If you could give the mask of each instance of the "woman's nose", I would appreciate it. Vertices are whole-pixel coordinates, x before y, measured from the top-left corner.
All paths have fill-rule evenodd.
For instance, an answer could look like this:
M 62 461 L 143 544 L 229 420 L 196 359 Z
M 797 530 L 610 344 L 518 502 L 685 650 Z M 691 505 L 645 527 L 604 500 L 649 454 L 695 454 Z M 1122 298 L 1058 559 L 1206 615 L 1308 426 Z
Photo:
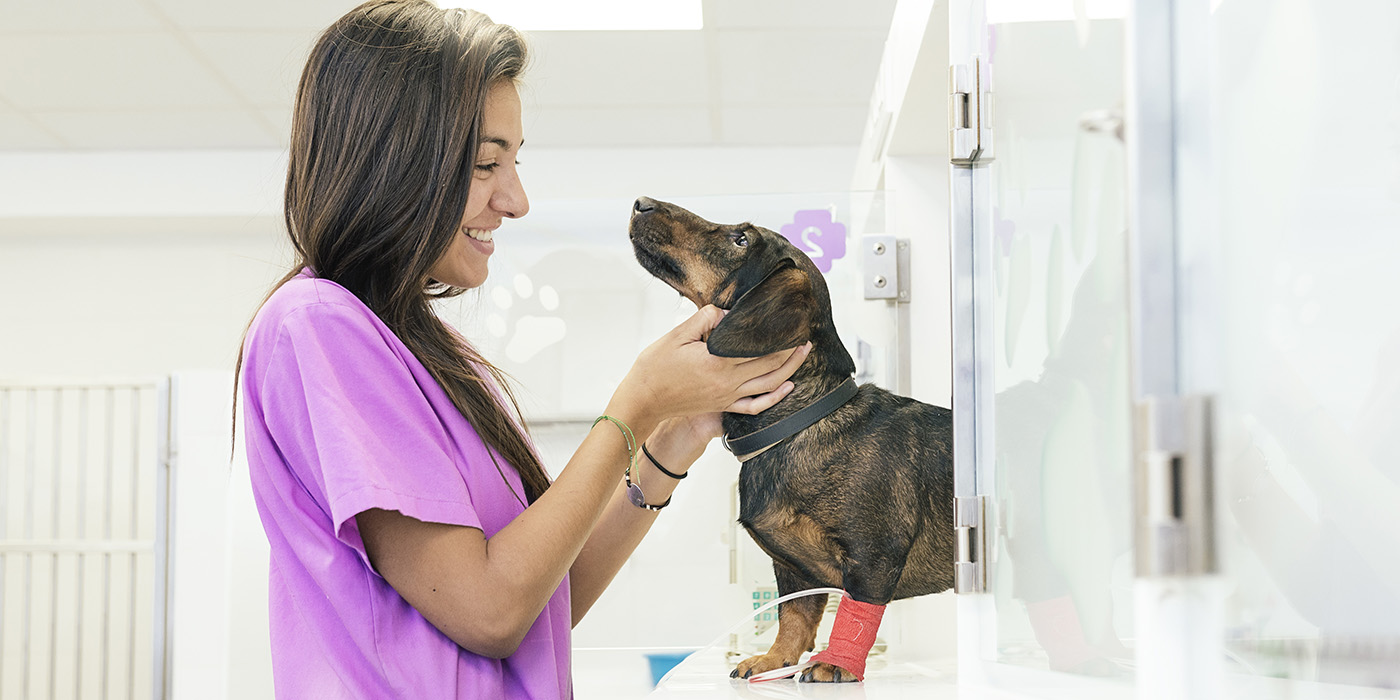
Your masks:
M 528 197 L 518 176 L 514 175 L 497 191 L 495 207 L 507 217 L 514 219 L 522 217 L 529 211 L 529 204 Z

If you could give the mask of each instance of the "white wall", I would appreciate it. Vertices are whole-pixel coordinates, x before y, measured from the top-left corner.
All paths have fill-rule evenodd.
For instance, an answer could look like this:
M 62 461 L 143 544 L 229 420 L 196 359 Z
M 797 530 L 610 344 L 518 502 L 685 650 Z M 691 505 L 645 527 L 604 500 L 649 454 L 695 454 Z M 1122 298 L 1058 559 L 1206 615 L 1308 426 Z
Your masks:
M 280 219 L 280 177 L 285 164 L 282 152 L 233 152 L 38 154 L 0 153 L 0 289 L 0 376 L 143 375 L 182 369 L 231 369 L 243 329 L 271 283 L 281 276 L 291 259 Z M 619 197 L 623 208 L 632 197 L 791 192 L 845 192 L 855 150 L 836 148 L 697 149 L 526 151 L 526 184 L 534 200 Z
M 172 644 L 175 697 L 266 697 L 270 681 L 266 633 L 266 546 L 252 505 L 243 461 L 228 462 L 229 377 L 242 331 L 269 286 L 291 261 L 278 210 L 283 155 L 273 152 L 0 154 L 0 271 L 0 377 L 64 377 L 157 376 L 180 372 L 177 438 Z M 581 645 L 702 646 L 734 622 L 746 607 L 743 590 L 729 583 L 730 491 L 738 466 L 716 447 L 628 568 L 576 636 Z M 596 235 L 599 200 L 616 200 L 619 239 L 631 198 L 643 194 L 665 198 L 798 192 L 848 191 L 854 149 L 827 148 L 544 150 L 525 153 L 527 185 L 541 217 L 579 209 L 578 236 Z M 538 435 L 549 462 L 557 470 L 582 436 L 579 427 L 567 425 Z M 468 295 L 456 303 L 468 307 L 490 303 Z M 634 608 L 659 611 L 644 619 L 633 615 Z M 658 306 L 682 314 L 681 303 Z M 644 678 L 639 652 L 636 679 Z

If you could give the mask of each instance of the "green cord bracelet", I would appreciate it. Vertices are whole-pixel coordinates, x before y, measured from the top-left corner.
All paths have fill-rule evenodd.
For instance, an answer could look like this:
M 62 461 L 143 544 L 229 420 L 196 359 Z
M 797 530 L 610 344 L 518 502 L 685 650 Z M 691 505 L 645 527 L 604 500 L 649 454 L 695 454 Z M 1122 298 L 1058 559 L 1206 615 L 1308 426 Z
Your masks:
M 671 498 L 659 505 L 646 504 L 644 495 L 639 484 L 632 481 L 630 474 L 634 467 L 636 460 L 635 450 L 636 446 L 635 438 L 631 430 L 625 423 L 618 419 L 604 414 L 594 421 L 593 426 L 604 420 L 612 421 L 622 432 L 627 445 L 629 456 L 627 468 L 624 473 L 624 477 L 627 487 L 626 491 L 628 499 L 637 507 L 655 512 L 670 504 Z
M 635 461 L 635 438 L 630 428 L 623 421 L 605 414 L 594 420 L 593 427 L 604 420 L 608 420 L 618 426 L 623 435 L 626 442 L 629 456 L 627 472 L 631 471 L 632 465 Z

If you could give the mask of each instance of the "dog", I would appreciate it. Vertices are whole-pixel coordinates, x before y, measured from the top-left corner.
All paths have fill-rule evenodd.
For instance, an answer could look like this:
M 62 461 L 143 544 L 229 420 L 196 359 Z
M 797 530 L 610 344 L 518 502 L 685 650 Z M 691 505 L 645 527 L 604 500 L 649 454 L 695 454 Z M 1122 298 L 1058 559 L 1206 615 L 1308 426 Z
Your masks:
M 953 412 L 892 393 L 872 384 L 854 387 L 855 365 L 833 325 L 829 292 L 816 264 L 780 234 L 749 224 L 716 225 L 676 205 L 643 197 L 634 202 L 628 233 L 640 265 L 699 307 L 710 303 L 729 312 L 705 339 L 710 353 L 725 357 L 756 357 L 811 341 L 812 351 L 791 379 L 796 387 L 780 403 L 757 415 L 725 413 L 722 420 L 726 443 L 742 462 L 739 479 L 740 522 L 760 548 L 772 558 L 780 595 L 828 585 L 846 590 L 827 651 L 836 649 L 840 640 L 863 634 L 861 642 L 835 655 L 818 654 L 798 680 L 822 682 L 862 681 L 864 664 L 884 606 L 890 601 L 946 591 L 954 581 Z M 769 651 L 739 663 L 730 676 L 743 679 L 796 665 L 802 653 L 813 649 L 827 596 L 809 595 L 780 605 L 778 634 Z M 742 440 L 757 435 L 772 439 L 801 425 L 791 422 L 815 407 L 829 414 L 771 446 Z M 876 611 L 851 624 L 842 624 L 848 598 L 854 612 Z

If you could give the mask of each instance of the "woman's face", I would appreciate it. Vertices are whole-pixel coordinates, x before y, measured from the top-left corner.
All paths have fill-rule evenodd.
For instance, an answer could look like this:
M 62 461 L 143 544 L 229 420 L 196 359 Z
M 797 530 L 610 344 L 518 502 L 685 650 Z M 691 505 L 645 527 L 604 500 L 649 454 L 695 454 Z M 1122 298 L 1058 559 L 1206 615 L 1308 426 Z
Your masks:
M 523 141 L 520 100 L 514 83 L 502 81 L 491 88 L 486 97 L 480 143 L 466 207 L 457 233 L 447 251 L 428 271 L 433 280 L 457 287 L 474 288 L 484 284 L 488 274 L 488 259 L 495 247 L 493 236 L 504 218 L 518 218 L 528 213 L 529 203 L 518 176 L 516 158 Z

